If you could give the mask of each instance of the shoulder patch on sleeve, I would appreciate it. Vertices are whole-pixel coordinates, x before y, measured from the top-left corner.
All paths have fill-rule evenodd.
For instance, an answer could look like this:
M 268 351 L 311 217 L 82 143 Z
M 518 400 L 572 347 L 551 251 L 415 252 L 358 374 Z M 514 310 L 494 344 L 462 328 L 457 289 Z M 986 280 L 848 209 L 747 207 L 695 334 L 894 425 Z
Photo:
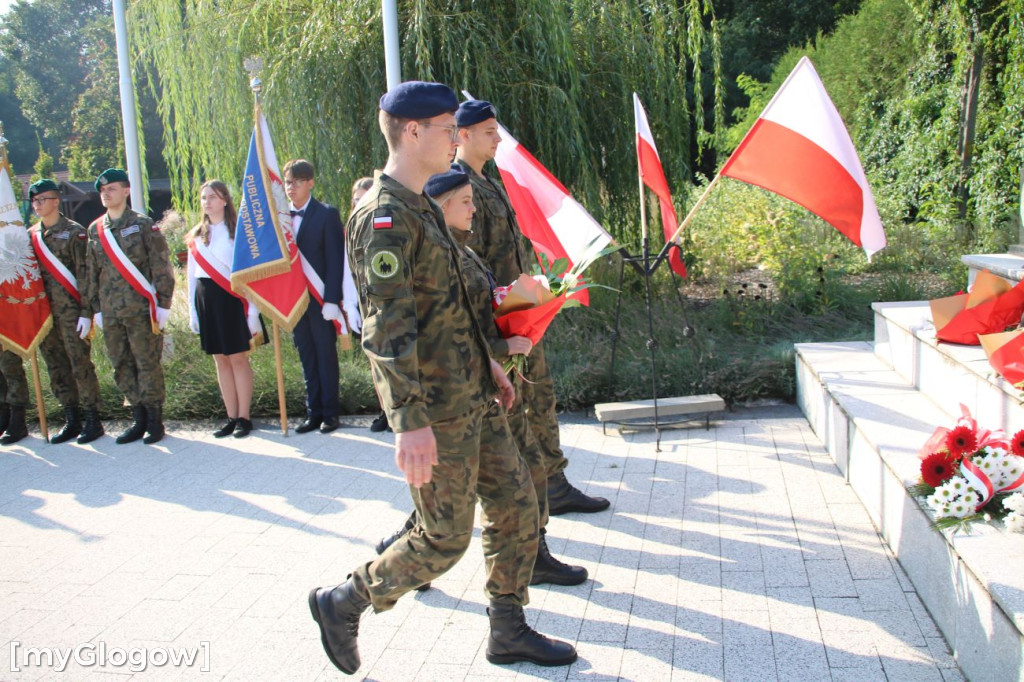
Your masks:
M 77 233 L 77 238 L 81 240 L 86 240 L 87 238 L 87 233 L 83 231 Z
M 402 270 L 399 252 L 393 249 L 381 249 L 374 252 L 371 257 L 369 264 L 373 279 L 380 281 L 392 279 Z
M 391 229 L 393 226 L 393 218 L 390 210 L 385 208 L 386 209 L 376 209 L 373 214 L 372 221 L 372 225 L 374 230 L 385 229 Z

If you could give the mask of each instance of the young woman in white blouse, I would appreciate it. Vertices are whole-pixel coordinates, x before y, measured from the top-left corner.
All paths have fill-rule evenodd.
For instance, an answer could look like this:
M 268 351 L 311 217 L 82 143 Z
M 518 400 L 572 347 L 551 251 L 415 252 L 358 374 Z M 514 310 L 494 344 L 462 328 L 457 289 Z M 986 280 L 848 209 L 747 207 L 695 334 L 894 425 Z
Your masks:
M 206 353 L 213 356 L 222 397 L 229 421 L 213 433 L 219 438 L 233 434 L 237 438 L 247 436 L 254 427 L 250 419 L 250 407 L 253 385 L 253 374 L 248 355 L 254 338 L 266 333 L 255 305 L 231 291 L 229 282 L 234 246 L 234 234 L 237 216 L 229 189 L 221 180 L 209 180 L 202 185 L 200 199 L 203 212 L 202 221 L 188 234 L 189 252 L 187 269 L 191 330 L 200 335 L 201 346 Z

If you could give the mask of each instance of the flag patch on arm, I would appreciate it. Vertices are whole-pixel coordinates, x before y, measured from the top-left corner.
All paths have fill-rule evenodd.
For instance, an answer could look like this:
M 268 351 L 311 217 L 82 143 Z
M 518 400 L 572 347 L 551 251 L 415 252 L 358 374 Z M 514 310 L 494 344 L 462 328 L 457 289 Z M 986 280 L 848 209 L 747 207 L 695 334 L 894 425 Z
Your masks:
M 392 216 L 388 215 L 381 216 L 377 216 L 373 217 L 373 227 L 375 230 L 382 229 L 391 229 L 393 226 Z

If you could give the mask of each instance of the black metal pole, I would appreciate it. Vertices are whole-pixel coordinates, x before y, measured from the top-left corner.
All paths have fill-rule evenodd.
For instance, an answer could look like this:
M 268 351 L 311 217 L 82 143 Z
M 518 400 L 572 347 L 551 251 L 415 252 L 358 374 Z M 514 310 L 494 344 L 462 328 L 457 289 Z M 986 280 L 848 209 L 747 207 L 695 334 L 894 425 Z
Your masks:
M 656 434 L 656 452 L 660 452 L 660 429 L 658 411 L 658 402 L 656 355 L 657 342 L 654 337 L 654 330 L 650 279 L 651 273 L 649 266 L 650 253 L 648 240 L 645 236 L 642 243 L 644 265 L 645 299 L 647 310 L 649 329 L 649 337 L 647 343 L 651 361 L 651 375 L 654 416 L 654 426 Z
M 614 328 L 612 334 L 611 358 L 608 381 L 608 394 L 610 400 L 614 397 L 615 373 L 615 365 L 617 345 L 620 327 L 620 320 L 622 297 L 622 290 L 624 282 L 625 258 L 620 258 L 620 270 L 618 284 L 617 303 L 616 301 Z

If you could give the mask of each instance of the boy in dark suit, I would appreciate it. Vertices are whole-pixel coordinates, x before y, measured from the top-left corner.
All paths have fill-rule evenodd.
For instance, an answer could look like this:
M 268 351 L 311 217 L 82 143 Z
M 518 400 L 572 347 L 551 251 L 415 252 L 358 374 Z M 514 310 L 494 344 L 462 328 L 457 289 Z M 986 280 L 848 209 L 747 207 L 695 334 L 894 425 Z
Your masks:
M 321 203 L 311 196 L 314 185 L 314 167 L 309 161 L 298 159 L 287 162 L 284 168 L 285 189 L 290 201 L 293 231 L 311 293 L 309 305 L 293 331 L 294 342 L 302 365 L 307 394 L 307 418 L 295 429 L 299 434 L 319 429 L 323 433 L 329 433 L 339 427 L 339 379 L 336 320 L 342 319 L 341 307 L 344 255 L 344 241 L 343 228 L 337 208 Z

